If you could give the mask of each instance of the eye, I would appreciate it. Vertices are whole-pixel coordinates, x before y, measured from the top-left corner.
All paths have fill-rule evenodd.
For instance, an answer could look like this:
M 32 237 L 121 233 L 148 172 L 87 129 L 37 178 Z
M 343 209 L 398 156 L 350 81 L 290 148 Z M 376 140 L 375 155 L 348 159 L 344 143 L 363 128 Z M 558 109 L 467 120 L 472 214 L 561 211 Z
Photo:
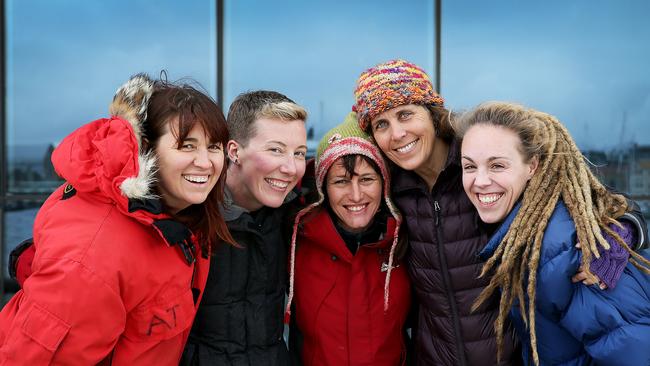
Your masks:
M 192 143 L 186 142 L 185 144 L 184 142 L 182 146 L 181 144 L 181 150 L 186 151 L 191 151 L 195 149 L 197 147 Z
M 280 154 L 284 151 L 281 148 L 277 147 L 271 147 L 267 150 L 270 151 L 274 153 Z
M 349 180 L 344 178 L 340 178 L 332 181 L 331 184 L 341 186 L 346 184 L 350 181 Z
M 505 165 L 500 163 L 495 163 L 491 165 L 491 169 L 496 170 L 500 170 L 505 169 Z
M 476 169 L 476 166 L 471 164 L 464 164 L 463 167 L 463 171 L 467 172 L 472 171 Z
M 406 110 L 402 111 L 401 110 L 398 114 L 398 119 L 402 121 L 405 120 L 409 119 L 413 114 L 413 112 Z
M 369 184 L 375 182 L 377 179 L 377 177 L 373 176 L 365 176 L 360 178 L 360 182 L 363 184 Z
M 376 121 L 374 125 L 373 123 L 373 131 L 384 129 L 388 126 L 388 122 L 385 120 L 378 120 L 380 121 Z
M 222 144 L 220 143 L 216 143 L 208 146 L 208 150 L 211 152 L 217 152 L 222 150 Z
M 297 157 L 304 160 L 306 157 L 306 151 L 297 151 L 293 154 Z

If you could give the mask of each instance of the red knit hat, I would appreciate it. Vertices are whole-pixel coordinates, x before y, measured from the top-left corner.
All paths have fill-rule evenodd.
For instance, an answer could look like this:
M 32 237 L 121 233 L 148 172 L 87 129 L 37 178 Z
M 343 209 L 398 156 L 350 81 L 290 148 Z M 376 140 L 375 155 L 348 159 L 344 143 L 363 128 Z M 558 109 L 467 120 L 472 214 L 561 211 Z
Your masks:
M 434 91 L 431 81 L 423 69 L 414 64 L 399 59 L 389 61 L 368 69 L 359 76 L 355 90 L 355 96 L 356 102 L 352 110 L 356 111 L 360 127 L 365 131 L 373 118 L 386 111 L 402 105 L 413 104 L 440 106 L 444 106 L 444 99 Z

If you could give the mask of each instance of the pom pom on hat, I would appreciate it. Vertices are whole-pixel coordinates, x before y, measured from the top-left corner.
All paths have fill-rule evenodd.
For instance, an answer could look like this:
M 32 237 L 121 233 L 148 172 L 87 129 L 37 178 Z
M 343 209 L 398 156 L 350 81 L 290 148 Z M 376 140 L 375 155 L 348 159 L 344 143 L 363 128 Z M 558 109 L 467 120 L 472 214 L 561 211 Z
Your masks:
M 372 119 L 383 112 L 402 105 L 413 104 L 436 106 L 444 106 L 444 99 L 434 91 L 432 83 L 423 69 L 407 61 L 398 59 L 383 63 L 368 69 L 359 76 L 355 90 L 355 96 L 356 102 L 353 108 L 356 112 L 360 128 L 366 131 Z

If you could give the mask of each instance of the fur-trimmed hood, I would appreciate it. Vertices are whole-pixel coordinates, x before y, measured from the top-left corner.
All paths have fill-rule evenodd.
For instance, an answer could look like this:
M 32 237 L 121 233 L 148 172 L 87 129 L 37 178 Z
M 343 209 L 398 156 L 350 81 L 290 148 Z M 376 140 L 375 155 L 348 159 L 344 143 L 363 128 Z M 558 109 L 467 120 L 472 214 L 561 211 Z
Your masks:
M 52 154 L 52 162 L 57 173 L 67 181 L 79 193 L 92 193 L 102 198 L 114 201 L 123 213 L 133 215 L 134 205 L 146 205 L 148 200 L 156 197 L 154 187 L 157 165 L 154 153 L 144 154 L 141 150 L 144 129 L 143 125 L 146 120 L 148 103 L 154 89 L 154 81 L 145 74 L 136 74 L 117 90 L 109 109 L 111 117 L 99 119 L 81 127 L 66 137 Z M 149 209 L 150 213 L 161 214 L 162 210 L 158 200 L 153 200 L 158 202 L 155 209 Z

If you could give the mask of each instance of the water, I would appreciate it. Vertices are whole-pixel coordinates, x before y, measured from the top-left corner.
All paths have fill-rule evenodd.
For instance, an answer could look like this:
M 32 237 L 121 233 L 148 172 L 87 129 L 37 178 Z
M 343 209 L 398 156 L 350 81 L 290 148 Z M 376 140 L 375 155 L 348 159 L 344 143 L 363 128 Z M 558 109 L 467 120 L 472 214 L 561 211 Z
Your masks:
M 24 240 L 33 236 L 32 235 L 33 223 L 39 208 L 32 208 L 13 211 L 5 211 L 5 234 L 3 252 L 3 260 L 2 267 L 4 267 L 5 276 L 8 276 L 8 260 L 10 251 Z

